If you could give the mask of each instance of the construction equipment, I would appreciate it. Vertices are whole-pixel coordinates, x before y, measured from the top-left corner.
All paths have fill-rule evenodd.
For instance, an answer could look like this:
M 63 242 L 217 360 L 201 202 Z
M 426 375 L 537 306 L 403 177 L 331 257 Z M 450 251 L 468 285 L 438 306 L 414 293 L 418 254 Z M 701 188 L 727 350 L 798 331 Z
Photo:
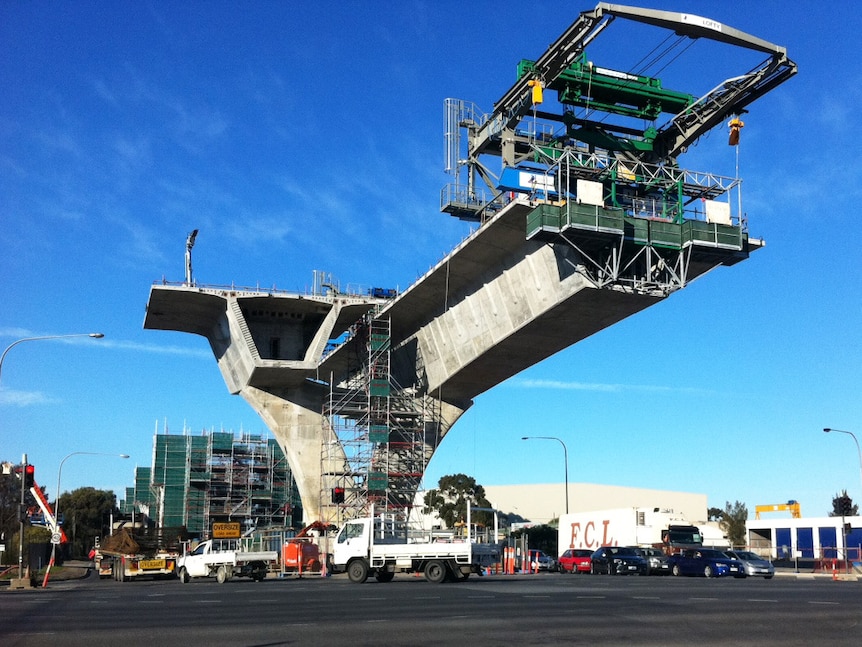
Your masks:
M 799 503 L 794 500 L 790 500 L 783 504 L 778 504 L 758 505 L 755 509 L 755 519 L 760 519 L 760 514 L 763 512 L 776 512 L 789 511 L 792 518 L 801 518 L 801 508 Z
M 567 151 L 590 153 L 568 172 L 578 179 L 602 181 L 607 194 L 627 183 L 633 184 L 635 194 L 658 196 L 665 193 L 681 202 L 703 198 L 714 199 L 728 188 L 713 181 L 674 187 L 674 180 L 657 176 L 652 167 L 677 167 L 677 158 L 707 132 L 746 111 L 747 106 L 797 73 L 796 64 L 788 58 L 786 49 L 710 19 L 688 14 L 602 3 L 581 15 L 538 59 L 520 61 L 516 83 L 496 102 L 492 112 L 485 114 L 471 103 L 455 99 L 446 99 L 446 171 L 459 179 L 445 188 L 441 200 L 441 210 L 464 220 L 484 221 L 504 206 L 507 192 L 529 192 L 530 186 L 507 186 L 483 159 L 487 155 L 502 157 L 503 169 L 519 169 L 554 185 L 559 195 L 570 180 L 558 171 L 546 173 Z M 664 89 L 660 78 L 643 73 L 648 67 L 662 73 L 696 41 L 713 44 L 736 57 L 741 51 L 768 56 L 748 71 L 717 82 L 705 95 Z M 640 29 L 635 37 L 626 39 L 615 51 L 632 51 L 658 29 L 666 41 L 645 55 L 627 70 L 599 67 L 588 58 L 586 50 L 616 19 Z M 712 52 L 697 81 L 713 72 L 715 57 L 728 58 Z M 664 115 L 669 120 L 661 126 L 657 120 Z M 611 54 L 595 46 L 605 57 Z M 612 204 L 621 202 L 610 194 Z M 556 103 L 549 100 L 556 92 Z
M 176 576 L 176 564 L 181 542 L 187 538 L 185 528 L 149 528 L 130 524 L 121 526 L 117 531 L 94 548 L 91 554 L 100 577 L 110 577 L 119 582 L 126 582 L 136 579 L 147 577 L 155 579 L 164 578 L 172 578 Z
M 315 542 L 311 533 L 315 532 L 322 536 L 326 533 L 336 530 L 335 526 L 318 521 L 315 521 L 304 528 L 294 537 L 285 540 L 282 549 L 282 568 L 284 573 L 293 573 L 301 577 L 304 573 L 320 573 L 322 566 L 319 547 Z

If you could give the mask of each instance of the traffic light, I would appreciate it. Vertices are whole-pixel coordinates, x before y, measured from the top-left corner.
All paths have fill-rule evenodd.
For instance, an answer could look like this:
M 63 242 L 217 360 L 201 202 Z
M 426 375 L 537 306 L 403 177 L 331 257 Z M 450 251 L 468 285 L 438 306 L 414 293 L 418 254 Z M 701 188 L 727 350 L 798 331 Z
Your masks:
M 35 473 L 35 469 L 33 465 L 27 464 L 24 469 L 24 485 L 27 490 L 33 487 L 35 482 L 34 477 Z
M 332 489 L 332 503 L 343 503 L 345 499 L 345 489 L 342 487 L 336 487 Z

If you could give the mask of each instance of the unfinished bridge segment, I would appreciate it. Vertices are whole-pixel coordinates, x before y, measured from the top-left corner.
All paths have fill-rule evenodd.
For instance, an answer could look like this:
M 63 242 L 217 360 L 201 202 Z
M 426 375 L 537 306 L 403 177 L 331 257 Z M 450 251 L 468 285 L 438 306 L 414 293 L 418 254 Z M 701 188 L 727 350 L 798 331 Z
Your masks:
M 297 482 L 306 521 L 338 522 L 373 505 L 407 517 L 427 463 L 443 438 L 477 395 L 561 350 L 660 301 L 716 267 L 735 265 L 764 244 L 750 236 L 741 205 L 739 178 L 681 169 L 676 158 L 703 134 L 732 116 L 738 132 L 745 106 L 796 73 L 784 49 L 711 20 L 695 16 L 602 3 L 581 15 L 539 60 L 520 62 L 517 81 L 488 115 L 461 100 L 446 100 L 446 168 L 457 179 L 441 193 L 441 211 L 479 225 L 472 234 L 405 291 L 374 289 L 359 294 L 317 280 L 311 294 L 198 286 L 191 277 L 189 258 L 185 283 L 152 285 L 144 328 L 191 332 L 207 337 L 230 393 L 242 395 L 268 425 L 283 448 Z M 719 82 L 701 96 L 664 89 L 660 80 L 638 71 L 617 71 L 592 64 L 584 50 L 616 18 L 767 55 L 748 72 Z M 491 171 L 490 157 L 502 162 L 500 172 Z

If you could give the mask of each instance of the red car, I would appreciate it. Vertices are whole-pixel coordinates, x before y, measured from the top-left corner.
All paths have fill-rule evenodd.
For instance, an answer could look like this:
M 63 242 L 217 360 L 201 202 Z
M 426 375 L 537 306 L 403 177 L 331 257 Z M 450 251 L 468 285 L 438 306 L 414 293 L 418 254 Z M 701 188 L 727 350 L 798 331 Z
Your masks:
M 579 549 L 568 549 L 558 558 L 559 570 L 562 573 L 569 573 L 574 574 L 591 572 L 591 559 L 592 551 Z

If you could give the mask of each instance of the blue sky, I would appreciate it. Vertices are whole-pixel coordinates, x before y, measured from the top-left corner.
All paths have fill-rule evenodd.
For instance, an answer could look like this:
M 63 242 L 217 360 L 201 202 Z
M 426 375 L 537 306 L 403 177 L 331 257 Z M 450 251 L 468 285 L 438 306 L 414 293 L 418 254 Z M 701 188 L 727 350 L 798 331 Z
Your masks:
M 203 337 L 142 329 L 149 286 L 159 280 L 182 281 L 185 236 L 199 228 L 193 266 L 198 283 L 307 290 L 315 269 L 331 272 L 342 283 L 406 288 L 469 232 L 469 225 L 438 212 L 440 188 L 451 179 L 443 173 L 443 99 L 468 99 L 488 111 L 514 80 L 518 59 L 538 57 L 590 2 L 522 3 L 390 2 L 361 3 L 213 2 L 4 2 L 0 13 L 0 348 L 30 336 L 104 332 L 102 340 L 83 338 L 22 343 L 7 354 L 0 384 L 0 459 L 18 461 L 25 451 L 53 497 L 60 460 L 71 452 L 128 453 L 132 459 L 80 455 L 65 462 L 61 490 L 87 485 L 119 491 L 132 482 L 133 466 L 150 464 L 154 431 L 220 429 L 263 433 L 266 427 L 242 399 L 229 394 Z M 862 286 L 857 231 L 862 192 L 862 161 L 856 150 L 862 75 L 855 63 L 862 12 L 855 3 L 770 2 L 740 3 L 654 0 L 648 6 L 703 15 L 786 47 L 800 74 L 750 107 L 739 152 L 744 204 L 752 236 L 765 238 L 767 246 L 740 265 L 716 270 L 656 306 L 561 353 L 480 396 L 443 443 L 426 474 L 429 487 L 442 475 L 462 471 L 487 484 L 562 482 L 562 455 L 556 442 L 519 440 L 523 435 L 559 436 L 568 446 L 570 481 L 707 493 L 710 506 L 740 500 L 749 506 L 797 499 L 806 515 L 827 514 L 833 494 L 843 489 L 862 502 L 859 459 L 850 436 L 822 433 L 826 426 L 862 433 Z M 683 166 L 733 174 L 734 151 L 717 132 L 680 159 Z M 688 91 L 702 86 L 726 60 L 695 58 L 665 86 Z

